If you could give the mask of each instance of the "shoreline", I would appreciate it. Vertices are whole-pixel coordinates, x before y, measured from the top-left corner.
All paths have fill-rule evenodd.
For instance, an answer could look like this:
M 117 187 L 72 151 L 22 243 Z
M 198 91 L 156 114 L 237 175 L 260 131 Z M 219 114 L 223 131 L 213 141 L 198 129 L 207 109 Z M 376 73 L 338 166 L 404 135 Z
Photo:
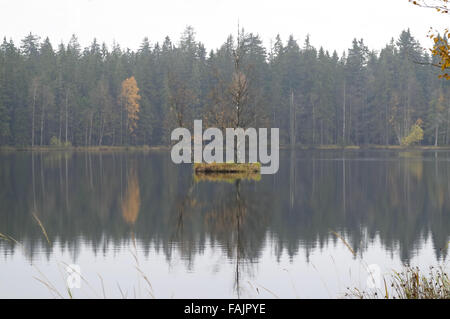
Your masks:
M 296 150 L 391 150 L 414 151 L 437 150 L 450 150 L 450 145 L 446 146 L 431 146 L 427 145 L 421 146 L 413 146 L 389 145 L 349 145 L 345 146 L 339 145 L 297 145 L 293 148 Z M 289 150 L 294 149 L 288 145 L 282 145 L 279 149 L 285 150 Z
M 43 152 L 62 151 L 85 152 L 111 152 L 115 151 L 120 152 L 138 152 L 161 151 L 170 151 L 171 147 L 162 145 L 156 146 L 141 145 L 143 146 L 72 146 L 68 147 L 50 146 L 0 146 L 0 152 L 15 151 L 30 151 Z M 294 149 L 302 151 L 311 150 L 389 150 L 412 151 L 446 150 L 450 151 L 450 145 L 446 146 L 411 146 L 407 147 L 398 145 L 349 145 L 345 146 L 337 145 L 296 145 Z M 280 145 L 280 150 L 292 150 L 293 148 L 289 145 Z
M 27 146 L 0 146 L 0 152 L 17 151 L 40 152 L 45 152 L 62 151 L 66 152 L 70 151 L 75 152 L 124 152 L 122 151 L 131 152 L 140 152 L 161 151 L 171 150 L 168 146 L 150 146 L 144 145 L 142 146 L 72 146 L 68 147 L 50 146 L 33 146 L 35 147 Z

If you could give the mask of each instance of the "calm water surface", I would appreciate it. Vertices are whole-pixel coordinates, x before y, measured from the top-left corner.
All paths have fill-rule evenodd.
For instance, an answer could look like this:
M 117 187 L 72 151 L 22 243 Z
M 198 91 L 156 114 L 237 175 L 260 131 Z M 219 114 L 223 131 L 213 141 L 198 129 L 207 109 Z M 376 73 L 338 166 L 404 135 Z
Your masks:
M 443 151 L 409 152 L 385 151 L 285 151 L 280 154 L 280 171 L 275 175 L 263 175 L 259 181 L 201 181 L 194 179 L 191 165 L 173 165 L 167 153 L 108 153 L 54 152 L 40 153 L 16 152 L 0 154 L 0 232 L 15 240 L 0 240 L 0 297 L 53 298 L 59 295 L 44 285 L 38 278 L 53 287 L 66 298 L 66 264 L 79 264 L 84 279 L 81 288 L 73 290 L 74 297 L 155 298 L 312 298 L 335 298 L 343 296 L 348 286 L 366 289 L 368 276 L 367 265 L 377 264 L 383 275 L 406 264 L 424 267 L 439 264 L 448 265 L 448 243 L 450 239 L 450 152 Z M 33 214 L 40 219 L 49 237 L 49 244 Z M 342 235 L 356 254 L 351 251 L 333 232 Z

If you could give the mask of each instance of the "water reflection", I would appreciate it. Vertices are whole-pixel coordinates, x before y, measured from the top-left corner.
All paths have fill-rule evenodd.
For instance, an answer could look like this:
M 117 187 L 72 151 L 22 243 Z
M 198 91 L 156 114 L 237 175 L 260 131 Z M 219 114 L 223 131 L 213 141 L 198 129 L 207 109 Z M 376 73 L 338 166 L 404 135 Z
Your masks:
M 125 194 L 123 196 L 121 193 L 121 203 L 122 215 L 126 223 L 130 225 L 134 225 L 138 217 L 141 203 L 140 198 L 140 192 L 139 183 L 136 170 L 136 166 L 137 165 L 133 164 L 127 173 L 127 178 Z
M 369 246 L 378 237 L 384 250 L 399 255 L 402 262 L 408 263 L 422 246 L 425 238 L 431 237 L 436 260 L 446 259 L 450 230 L 450 152 L 437 152 L 349 151 L 345 152 L 327 151 L 281 153 L 279 173 L 273 176 L 265 175 L 259 180 L 237 179 L 227 182 L 207 179 L 195 180 L 191 166 L 174 166 L 167 153 L 83 153 L 75 152 L 9 153 L 0 155 L 0 233 L 7 234 L 24 244 L 27 259 L 40 258 L 42 251 L 50 261 L 57 242 L 69 250 L 75 259 L 80 252 L 81 243 L 88 245 L 95 254 L 126 245 L 133 234 L 148 256 L 151 246 L 164 254 L 169 265 L 174 254 L 181 255 L 189 271 L 193 271 L 194 259 L 205 251 L 207 245 L 222 251 L 234 265 L 234 288 L 239 298 L 243 287 L 243 274 L 252 275 L 269 241 L 274 248 L 272 258 L 279 260 L 285 252 L 292 258 L 302 250 L 307 263 L 311 251 L 337 241 L 330 231 L 340 232 L 345 235 L 353 250 L 363 257 Z M 0 241 L 0 250 L 8 257 L 19 247 L 13 242 Z M 51 244 L 47 245 L 40 229 L 32 217 L 33 212 L 39 217 L 47 231 Z

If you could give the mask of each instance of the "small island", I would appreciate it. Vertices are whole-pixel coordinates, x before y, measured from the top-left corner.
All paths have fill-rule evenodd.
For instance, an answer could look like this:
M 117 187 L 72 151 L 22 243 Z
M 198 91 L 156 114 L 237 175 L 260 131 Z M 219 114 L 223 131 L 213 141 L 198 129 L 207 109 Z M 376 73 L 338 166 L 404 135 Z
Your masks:
M 260 171 L 261 165 L 259 162 L 255 163 L 234 163 L 194 163 L 194 178 L 196 182 L 203 181 L 218 181 L 233 182 L 237 180 L 248 180 L 259 181 L 261 177 Z

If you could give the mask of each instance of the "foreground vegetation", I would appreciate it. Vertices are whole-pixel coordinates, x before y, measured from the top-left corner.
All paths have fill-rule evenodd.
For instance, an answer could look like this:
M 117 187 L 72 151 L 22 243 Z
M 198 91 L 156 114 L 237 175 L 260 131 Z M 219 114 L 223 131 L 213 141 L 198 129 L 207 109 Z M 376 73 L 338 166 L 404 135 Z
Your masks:
M 373 291 L 363 291 L 356 288 L 350 289 L 346 294 L 347 297 L 352 297 L 364 299 L 375 299 L 379 298 L 390 299 L 450 299 L 450 281 L 448 273 L 443 266 L 438 267 L 430 267 L 429 271 L 427 274 L 422 270 L 417 267 L 407 267 L 402 271 L 393 273 L 388 279 L 384 278 L 384 288 Z

